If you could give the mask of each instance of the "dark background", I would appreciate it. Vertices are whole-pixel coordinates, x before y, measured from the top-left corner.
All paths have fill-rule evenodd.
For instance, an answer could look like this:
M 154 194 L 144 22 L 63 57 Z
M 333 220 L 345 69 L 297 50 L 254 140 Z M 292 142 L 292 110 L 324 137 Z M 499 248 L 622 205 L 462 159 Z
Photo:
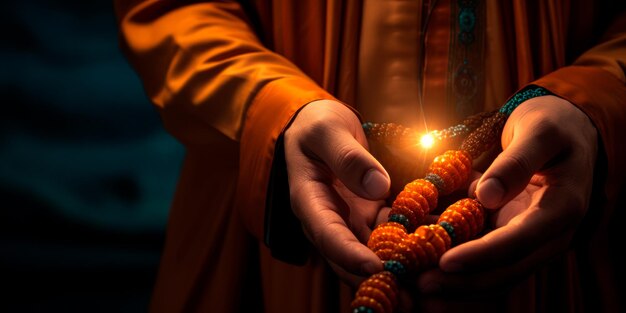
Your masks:
M 163 130 L 158 115 L 145 96 L 139 80 L 122 55 L 118 46 L 117 29 L 111 1 L 59 1 L 28 0 L 3 3 L 0 15 L 2 36 L 0 54 L 0 259 L 0 312 L 146 312 L 163 242 L 166 220 L 184 149 Z

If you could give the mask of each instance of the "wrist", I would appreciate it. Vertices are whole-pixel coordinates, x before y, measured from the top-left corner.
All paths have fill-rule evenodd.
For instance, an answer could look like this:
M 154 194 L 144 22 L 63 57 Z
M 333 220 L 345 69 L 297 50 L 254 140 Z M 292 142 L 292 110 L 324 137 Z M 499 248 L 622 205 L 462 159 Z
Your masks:
M 514 95 L 510 97 L 500 109 L 499 112 L 504 114 L 509 115 L 521 104 L 526 101 L 537 97 L 551 95 L 553 94 L 541 86 L 530 85 L 514 94 Z

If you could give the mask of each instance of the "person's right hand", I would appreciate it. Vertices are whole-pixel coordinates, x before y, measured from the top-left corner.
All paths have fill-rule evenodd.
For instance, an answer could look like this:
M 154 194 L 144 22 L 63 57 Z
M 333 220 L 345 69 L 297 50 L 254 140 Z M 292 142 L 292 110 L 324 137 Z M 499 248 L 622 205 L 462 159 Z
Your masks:
M 359 120 L 355 114 L 343 104 L 329 100 L 319 100 L 309 104 L 300 111 L 284 134 L 284 142 L 292 208 L 295 214 L 301 221 L 305 234 L 322 255 L 326 258 L 340 276 L 345 277 L 343 271 L 361 276 L 371 274 L 382 270 L 382 262 L 365 244 L 375 223 L 384 216 L 387 210 L 381 211 L 390 186 L 390 178 L 384 168 L 367 150 L 367 141 Z

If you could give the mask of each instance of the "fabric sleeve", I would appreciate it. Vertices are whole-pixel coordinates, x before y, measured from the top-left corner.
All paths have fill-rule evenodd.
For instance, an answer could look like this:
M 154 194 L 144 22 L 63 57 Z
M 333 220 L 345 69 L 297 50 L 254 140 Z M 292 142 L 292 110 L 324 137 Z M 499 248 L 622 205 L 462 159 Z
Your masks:
M 620 311 L 619 307 L 623 305 L 624 283 L 626 276 L 622 269 L 625 259 L 616 247 L 622 245 L 625 238 L 622 223 L 625 217 L 623 194 L 626 190 L 625 180 L 626 176 L 626 145 L 624 144 L 626 119 L 626 14 L 621 14 L 601 41 L 578 58 L 573 65 L 562 68 L 532 83 L 549 90 L 556 95 L 569 101 L 586 113 L 595 125 L 599 136 L 598 155 L 594 170 L 593 185 L 589 208 L 586 215 L 578 229 L 572 243 L 576 249 L 580 276 L 587 289 L 586 302 L 602 304 L 589 308 L 607 311 Z
M 591 236 L 603 236 L 607 229 L 613 229 L 621 209 L 616 204 L 620 193 L 624 191 L 626 172 L 626 165 L 623 161 L 626 157 L 626 146 L 623 141 L 626 136 L 626 67 L 626 13 L 619 15 L 600 42 L 580 56 L 572 65 L 561 68 L 531 83 L 544 88 L 556 95 L 571 102 L 588 115 L 598 131 L 599 139 L 599 151 L 594 173 L 594 184 L 590 206 L 586 217 L 578 231 L 577 238 L 587 238 Z M 594 245 L 606 246 L 612 235 L 596 241 Z M 623 238 L 622 234 L 614 238 Z
M 297 110 L 311 101 L 334 98 L 303 73 L 288 60 L 264 47 L 253 30 L 240 4 L 233 1 L 220 1 L 194 2 L 159 0 L 128 1 L 116 0 L 115 7 L 119 22 L 122 48 L 143 82 L 145 91 L 158 110 L 168 131 L 186 145 L 210 145 L 216 136 L 224 136 L 240 143 L 239 179 L 235 207 L 239 209 L 247 229 L 260 240 L 263 236 L 263 211 L 266 191 L 277 139 Z
M 604 155 L 607 163 L 607 170 L 605 196 L 611 199 L 615 199 L 618 186 L 623 183 L 625 169 L 626 147 L 623 143 L 626 133 L 623 128 L 626 123 L 626 14 L 621 14 L 613 23 L 600 43 L 584 53 L 570 66 L 566 66 L 539 79 L 531 84 L 543 87 L 554 94 L 571 102 L 588 115 L 597 128 L 604 151 L 600 151 L 599 156 Z

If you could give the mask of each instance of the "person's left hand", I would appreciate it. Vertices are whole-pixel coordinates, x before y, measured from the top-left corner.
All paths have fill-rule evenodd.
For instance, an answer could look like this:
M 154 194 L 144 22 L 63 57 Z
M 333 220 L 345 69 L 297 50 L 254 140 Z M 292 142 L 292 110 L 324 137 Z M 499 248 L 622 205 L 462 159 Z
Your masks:
M 418 278 L 417 285 L 421 294 L 462 294 L 492 291 L 511 285 L 568 248 L 577 228 L 587 211 L 592 187 L 593 174 L 597 153 L 597 131 L 588 117 L 571 103 L 555 96 L 542 96 L 525 101 L 509 117 L 502 134 L 503 151 L 474 185 L 478 199 L 484 204 L 491 216 L 491 225 L 494 230 L 479 238 L 450 249 L 440 259 L 439 268 L 424 273 Z

